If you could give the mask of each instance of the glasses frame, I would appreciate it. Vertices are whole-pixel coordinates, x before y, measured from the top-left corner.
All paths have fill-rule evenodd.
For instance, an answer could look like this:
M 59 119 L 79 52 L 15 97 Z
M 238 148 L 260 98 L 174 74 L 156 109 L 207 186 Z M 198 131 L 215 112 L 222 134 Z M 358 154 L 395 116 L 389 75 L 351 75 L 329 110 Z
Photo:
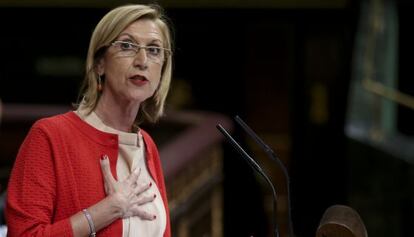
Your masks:
M 163 58 L 159 61 L 160 63 L 165 61 L 166 59 L 172 55 L 172 51 L 171 49 L 157 46 L 145 46 L 137 44 L 132 42 L 121 40 L 116 40 L 111 43 L 111 46 L 118 47 L 120 47 L 122 43 L 123 44 L 128 44 L 135 47 L 131 47 L 131 50 L 135 51 L 135 55 L 130 55 L 132 56 L 136 56 L 142 48 L 143 50 L 144 48 L 147 57 L 153 61 L 156 62 L 152 59 L 154 58 L 148 54 L 147 49 L 153 48 L 154 49 L 162 49 L 162 50 L 164 54 Z M 121 50 L 125 50 L 123 49 L 121 48 Z

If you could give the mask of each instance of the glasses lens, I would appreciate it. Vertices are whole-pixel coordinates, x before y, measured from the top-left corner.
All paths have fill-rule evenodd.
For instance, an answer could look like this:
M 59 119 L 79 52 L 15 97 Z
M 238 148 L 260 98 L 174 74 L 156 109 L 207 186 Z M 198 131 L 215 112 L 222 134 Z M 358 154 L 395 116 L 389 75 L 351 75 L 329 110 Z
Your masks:
M 137 53 L 139 49 L 138 49 L 137 45 L 135 45 L 129 42 L 117 41 L 116 40 L 115 45 L 119 47 L 121 51 L 120 52 L 121 55 L 126 56 L 132 56 L 136 55 L 136 51 Z
M 148 58 L 155 62 L 161 62 L 163 59 L 164 53 L 164 49 L 159 47 L 153 46 L 148 46 L 144 48 L 146 49 L 145 50 Z
M 120 41 L 116 41 L 111 44 L 121 49 L 120 50 L 120 55 L 130 57 L 134 57 L 141 50 L 139 49 L 144 49 L 147 57 L 150 61 L 157 63 L 161 63 L 164 59 L 166 55 L 169 51 L 161 47 L 155 46 L 140 46 L 136 44 L 130 42 Z

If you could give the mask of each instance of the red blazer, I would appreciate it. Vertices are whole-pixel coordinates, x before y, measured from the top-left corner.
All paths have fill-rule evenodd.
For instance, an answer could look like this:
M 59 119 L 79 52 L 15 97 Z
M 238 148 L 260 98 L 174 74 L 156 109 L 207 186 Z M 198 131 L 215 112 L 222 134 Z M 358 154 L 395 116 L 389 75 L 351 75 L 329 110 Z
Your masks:
M 116 166 L 118 155 L 118 139 L 117 135 L 101 132 L 83 121 L 72 111 L 64 114 L 42 119 L 36 122 L 32 127 L 20 148 L 10 177 L 7 194 L 6 217 L 9 237 L 36 236 L 40 237 L 57 236 L 61 237 L 65 236 L 72 237 L 73 233 L 69 217 L 83 209 L 93 205 L 105 197 L 103 179 L 100 167 L 100 158 L 104 153 L 109 156 L 112 173 L 116 179 Z M 146 159 L 149 172 L 159 188 L 166 209 L 167 219 L 167 224 L 164 237 L 171 237 L 168 204 L 163 174 L 156 145 L 146 131 L 141 130 L 146 148 Z M 98 232 L 97 236 L 122 237 L 122 220 L 118 219 L 107 227 Z

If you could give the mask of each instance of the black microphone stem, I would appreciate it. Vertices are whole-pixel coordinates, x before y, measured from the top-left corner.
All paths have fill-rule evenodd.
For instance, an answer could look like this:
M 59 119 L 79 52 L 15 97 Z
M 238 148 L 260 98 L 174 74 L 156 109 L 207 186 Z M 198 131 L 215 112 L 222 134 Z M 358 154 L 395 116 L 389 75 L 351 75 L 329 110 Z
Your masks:
M 275 152 L 253 131 L 237 114 L 235 117 L 236 122 L 237 122 L 255 141 L 264 150 L 268 157 L 277 162 L 279 167 L 281 168 L 284 175 L 286 181 L 287 193 L 288 211 L 288 215 L 289 233 L 291 237 L 294 237 L 293 224 L 292 225 L 291 213 L 290 192 L 290 181 L 288 172 L 285 166 L 277 156 Z
M 265 173 L 260 167 L 254 160 L 253 158 L 249 156 L 245 150 L 240 146 L 224 128 L 219 124 L 217 124 L 217 128 L 225 137 L 231 144 L 248 163 L 251 167 L 259 173 L 266 181 L 271 188 L 272 189 L 273 199 L 273 215 L 274 231 L 274 235 L 275 237 L 279 237 L 279 234 L 277 221 L 276 217 L 277 213 L 277 198 L 276 191 L 273 184 Z

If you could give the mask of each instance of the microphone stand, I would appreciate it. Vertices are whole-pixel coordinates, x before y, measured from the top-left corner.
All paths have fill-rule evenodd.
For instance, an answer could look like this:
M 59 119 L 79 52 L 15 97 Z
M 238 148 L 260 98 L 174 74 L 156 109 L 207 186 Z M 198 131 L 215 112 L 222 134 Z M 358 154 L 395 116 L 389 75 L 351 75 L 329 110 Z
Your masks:
M 274 231 L 274 235 L 275 237 L 279 237 L 279 233 L 278 226 L 276 218 L 277 210 L 277 197 L 276 192 L 274 186 L 268 177 L 258 164 L 255 162 L 253 158 L 249 156 L 246 152 L 220 124 L 217 124 L 216 127 L 225 137 L 231 144 L 248 163 L 251 167 L 259 173 L 266 181 L 270 187 L 271 187 L 274 200 L 273 203 L 273 217 Z
M 288 172 L 285 166 L 277 156 L 273 150 L 251 129 L 237 114 L 235 117 L 236 122 L 250 135 L 250 136 L 265 152 L 269 158 L 275 161 L 282 170 L 286 181 L 287 192 L 288 210 L 288 225 L 289 233 L 291 237 L 294 237 L 293 224 L 291 217 L 291 213 L 290 192 L 290 184 Z

